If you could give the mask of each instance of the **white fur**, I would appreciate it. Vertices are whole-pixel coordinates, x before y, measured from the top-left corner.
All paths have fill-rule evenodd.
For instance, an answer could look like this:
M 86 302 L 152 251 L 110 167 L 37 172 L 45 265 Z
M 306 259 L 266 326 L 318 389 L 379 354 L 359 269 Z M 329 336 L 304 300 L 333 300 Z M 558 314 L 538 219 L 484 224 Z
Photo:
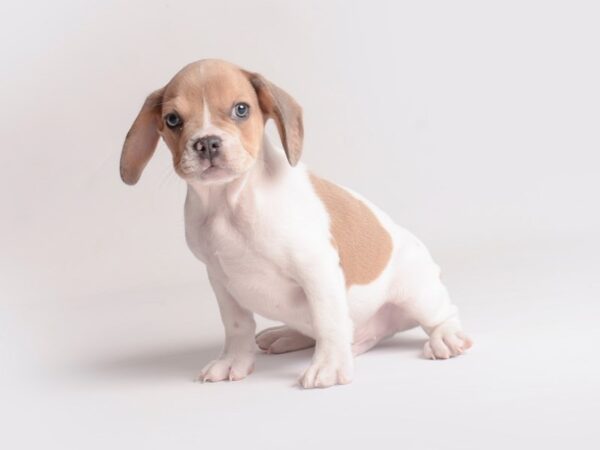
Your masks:
M 210 111 L 207 100 L 204 100 L 203 109 L 203 125 L 202 129 L 205 133 L 206 134 L 210 134 L 209 131 L 212 125 Z
M 202 380 L 213 381 L 244 378 L 253 369 L 255 328 L 253 312 L 288 325 L 271 334 L 269 346 L 292 350 L 310 344 L 310 337 L 317 342 L 312 363 L 300 381 L 304 387 L 323 387 L 349 382 L 353 374 L 353 355 L 367 350 L 381 339 L 398 331 L 420 324 L 432 338 L 425 348 L 426 357 L 443 358 L 460 354 L 471 342 L 462 334 L 457 313 L 439 279 L 439 271 L 423 244 L 371 204 L 350 191 L 370 208 L 392 237 L 393 251 L 387 266 L 377 279 L 367 285 L 353 285 L 347 290 L 336 250 L 332 245 L 327 211 L 312 186 L 306 168 L 301 164 L 293 168 L 288 165 L 281 149 L 273 148 L 265 138 L 260 158 L 247 173 L 228 183 L 208 184 L 189 180 L 185 209 L 186 239 L 194 255 L 204 262 L 218 301 L 226 334 L 224 353 L 204 368 L 200 376 Z M 204 132 L 210 126 L 210 116 L 205 112 Z

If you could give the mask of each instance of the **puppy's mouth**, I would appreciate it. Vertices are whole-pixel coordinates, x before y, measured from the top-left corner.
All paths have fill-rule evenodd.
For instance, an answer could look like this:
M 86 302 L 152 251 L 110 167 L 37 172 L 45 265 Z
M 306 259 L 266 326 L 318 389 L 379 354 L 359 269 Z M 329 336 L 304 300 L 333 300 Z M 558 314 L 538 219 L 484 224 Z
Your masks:
M 201 175 L 207 175 L 213 173 L 214 173 L 220 170 L 225 171 L 229 170 L 216 164 L 212 163 L 210 165 L 201 171 Z
M 233 170 L 218 165 L 214 163 L 212 163 L 199 174 L 200 178 L 206 181 L 217 181 L 221 179 L 230 178 L 233 174 Z

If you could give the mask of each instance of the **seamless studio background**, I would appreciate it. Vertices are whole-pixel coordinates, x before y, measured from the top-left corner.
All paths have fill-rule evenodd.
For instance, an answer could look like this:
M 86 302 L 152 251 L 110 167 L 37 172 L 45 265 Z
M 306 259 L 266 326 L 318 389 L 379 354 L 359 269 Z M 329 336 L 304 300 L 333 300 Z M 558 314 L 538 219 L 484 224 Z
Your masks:
M 600 117 L 599 8 L 595 2 L 541 2 L 171 1 L 85 2 L 60 0 L 12 2 L 3 6 L 0 22 L 2 115 L 0 162 L 0 445 L 4 448 L 183 448 L 244 446 L 254 448 L 397 445 L 407 449 L 530 448 L 597 448 L 599 441 L 594 429 L 600 395 L 598 366 L 600 237 L 599 182 Z M 418 330 L 398 336 L 358 359 L 354 384 L 323 391 L 301 391 L 293 383 L 310 360 L 311 351 L 279 356 L 260 355 L 254 375 L 239 383 L 201 384 L 191 382 L 204 364 L 219 354 L 222 336 L 217 307 L 202 266 L 186 248 L 183 232 L 184 184 L 172 172 L 169 153 L 163 143 L 134 189 L 119 182 L 118 161 L 123 138 L 147 94 L 166 83 L 184 64 L 205 57 L 219 57 L 261 73 L 293 95 L 303 105 L 306 135 L 304 161 L 317 173 L 360 192 L 427 243 L 477 345 L 467 356 L 448 361 L 427 361 L 419 358 L 425 335 Z

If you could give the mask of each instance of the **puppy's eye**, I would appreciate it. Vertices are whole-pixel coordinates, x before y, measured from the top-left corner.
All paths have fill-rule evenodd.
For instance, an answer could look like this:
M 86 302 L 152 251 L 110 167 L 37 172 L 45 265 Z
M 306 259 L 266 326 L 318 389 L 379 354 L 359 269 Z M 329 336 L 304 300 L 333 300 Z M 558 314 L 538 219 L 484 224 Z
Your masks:
M 247 118 L 249 114 L 250 106 L 246 103 L 241 102 L 234 105 L 232 113 L 233 113 L 234 118 L 243 119 Z
M 182 120 L 181 119 L 177 113 L 170 113 L 166 115 L 164 119 L 167 126 L 172 129 L 181 125 L 182 124 Z

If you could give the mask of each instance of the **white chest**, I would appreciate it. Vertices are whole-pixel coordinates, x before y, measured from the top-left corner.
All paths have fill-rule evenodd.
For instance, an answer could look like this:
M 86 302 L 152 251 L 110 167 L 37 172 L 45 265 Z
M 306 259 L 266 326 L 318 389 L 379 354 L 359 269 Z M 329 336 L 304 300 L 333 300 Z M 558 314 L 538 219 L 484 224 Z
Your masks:
M 309 322 L 309 314 L 303 291 L 293 279 L 285 259 L 282 230 L 272 226 L 272 222 L 263 223 L 255 221 L 251 224 L 239 216 L 223 214 L 214 216 L 204 221 L 196 221 L 186 216 L 186 235 L 189 246 L 194 255 L 205 263 L 212 277 L 222 284 L 243 307 L 268 318 L 294 324 L 303 329 Z

